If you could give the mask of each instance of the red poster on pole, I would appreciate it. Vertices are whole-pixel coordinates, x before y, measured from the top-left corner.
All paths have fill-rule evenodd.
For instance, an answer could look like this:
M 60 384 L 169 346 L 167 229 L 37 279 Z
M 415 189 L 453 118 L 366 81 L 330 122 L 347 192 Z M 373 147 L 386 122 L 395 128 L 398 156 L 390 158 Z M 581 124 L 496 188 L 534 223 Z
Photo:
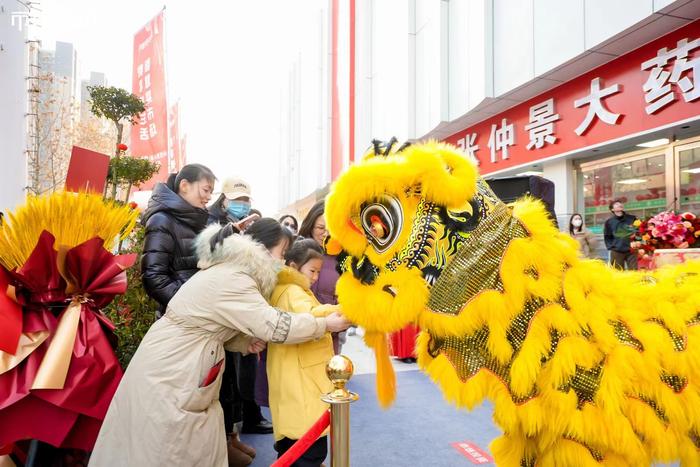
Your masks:
M 180 139 L 179 134 L 179 103 L 175 103 L 171 108 L 169 115 L 169 131 L 168 154 L 168 169 L 169 173 L 177 172 L 182 168 Z
M 104 154 L 75 146 L 73 146 L 65 183 L 65 190 L 73 192 L 85 192 L 102 194 L 104 189 L 109 168 L 110 157 Z
M 142 185 L 141 190 L 150 190 L 157 182 L 166 181 L 168 174 L 168 111 L 166 95 L 166 85 L 164 43 L 164 12 L 162 11 L 135 34 L 134 41 L 132 85 L 132 92 L 143 100 L 145 104 L 145 110 L 142 114 L 139 122 L 131 127 L 131 152 L 134 157 L 145 158 L 160 164 L 160 171 L 148 182 Z

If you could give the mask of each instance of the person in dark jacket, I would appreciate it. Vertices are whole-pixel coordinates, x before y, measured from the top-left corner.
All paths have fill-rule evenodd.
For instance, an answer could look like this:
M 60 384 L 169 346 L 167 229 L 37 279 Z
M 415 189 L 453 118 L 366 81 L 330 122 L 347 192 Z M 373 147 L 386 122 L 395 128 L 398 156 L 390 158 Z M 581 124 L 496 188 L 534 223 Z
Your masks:
M 617 269 L 637 270 L 638 266 L 636 253 L 631 250 L 630 246 L 631 240 L 630 238 L 634 230 L 633 224 L 637 218 L 635 216 L 625 213 L 623 202 L 616 200 L 609 204 L 610 211 L 613 215 L 605 222 L 604 229 L 604 239 L 606 246 L 610 253 L 610 264 Z
M 146 229 L 141 267 L 144 287 L 148 295 L 158 302 L 159 307 L 156 313 L 158 319 L 163 315 L 170 300 L 180 288 L 197 270 L 197 260 L 192 247 L 192 242 L 196 235 L 206 227 L 208 216 L 206 206 L 211 197 L 215 181 L 215 177 L 210 169 L 200 164 L 188 164 L 177 174 L 172 174 L 167 183 L 157 183 L 142 219 Z
M 258 370 L 258 354 L 243 355 L 237 352 L 226 352 L 226 364 L 222 378 L 222 386 L 220 392 L 220 399 L 224 412 L 226 431 L 230 438 L 229 449 L 229 458 L 231 459 L 236 449 L 254 457 L 255 451 L 249 446 L 240 441 L 238 432 L 240 427 L 241 432 L 246 433 L 267 434 L 272 433 L 272 424 L 264 417 L 255 397 L 256 382 Z M 219 198 L 209 208 L 209 224 L 232 224 L 238 232 L 245 232 L 261 215 L 251 216 L 251 185 L 241 178 L 232 177 L 224 180 Z

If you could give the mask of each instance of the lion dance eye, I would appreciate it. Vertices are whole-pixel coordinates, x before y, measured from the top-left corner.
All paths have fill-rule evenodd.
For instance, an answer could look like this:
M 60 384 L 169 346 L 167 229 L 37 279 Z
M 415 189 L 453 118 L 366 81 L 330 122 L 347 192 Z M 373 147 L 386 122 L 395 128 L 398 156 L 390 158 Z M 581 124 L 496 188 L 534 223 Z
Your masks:
M 377 200 L 362 207 L 360 216 L 363 230 L 371 244 L 378 253 L 382 253 L 388 250 L 400 234 L 403 222 L 403 214 L 401 204 L 397 199 L 390 196 L 383 196 Z

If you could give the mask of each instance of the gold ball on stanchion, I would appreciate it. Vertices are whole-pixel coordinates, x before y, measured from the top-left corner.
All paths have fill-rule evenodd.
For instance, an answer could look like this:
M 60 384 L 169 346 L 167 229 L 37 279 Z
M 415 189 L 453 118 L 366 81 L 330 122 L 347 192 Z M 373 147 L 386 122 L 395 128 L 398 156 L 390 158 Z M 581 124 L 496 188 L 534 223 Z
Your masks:
M 329 395 L 336 400 L 344 400 L 353 399 L 353 395 L 344 387 L 354 374 L 354 366 L 351 360 L 347 357 L 343 355 L 336 355 L 330 359 L 326 366 L 326 372 L 327 376 L 334 386 L 334 391 Z

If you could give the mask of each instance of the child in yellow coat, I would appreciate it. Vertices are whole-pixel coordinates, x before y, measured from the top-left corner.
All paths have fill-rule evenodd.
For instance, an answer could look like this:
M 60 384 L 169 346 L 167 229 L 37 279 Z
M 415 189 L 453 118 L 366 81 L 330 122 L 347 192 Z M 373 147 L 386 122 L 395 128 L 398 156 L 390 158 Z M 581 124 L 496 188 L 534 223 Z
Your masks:
M 294 345 L 268 344 L 267 371 L 269 383 L 269 405 L 272 417 L 276 451 L 279 457 L 291 447 L 315 422 L 329 406 L 320 400 L 321 394 L 331 392 L 333 388 L 325 373 L 326 362 L 334 355 L 331 333 L 326 333 L 321 339 Z M 278 274 L 278 283 L 272 294 L 270 302 L 273 306 L 290 312 L 309 313 L 321 317 L 340 310 L 337 305 L 321 305 L 309 288 L 317 279 L 323 263 L 323 253 L 317 242 L 311 239 L 302 239 L 294 243 L 285 256 L 287 266 Z M 327 437 L 324 433 L 292 466 L 302 467 L 320 466 L 327 455 Z

